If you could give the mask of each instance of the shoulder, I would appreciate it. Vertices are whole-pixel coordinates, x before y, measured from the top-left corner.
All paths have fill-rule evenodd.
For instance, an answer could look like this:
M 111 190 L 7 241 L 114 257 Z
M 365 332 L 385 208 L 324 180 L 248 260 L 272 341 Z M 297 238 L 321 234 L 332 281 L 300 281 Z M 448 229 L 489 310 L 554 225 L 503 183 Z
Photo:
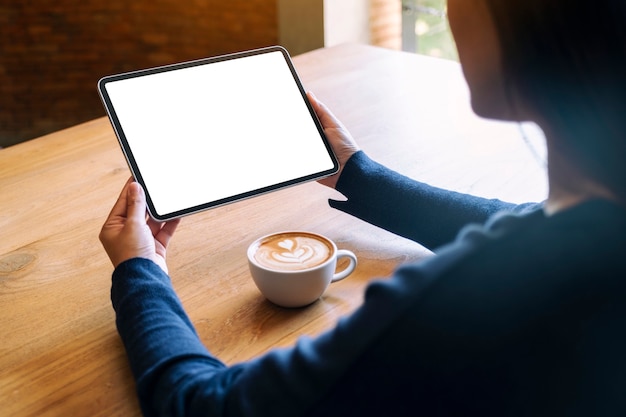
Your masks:
M 412 374 L 427 373 L 435 378 L 424 384 L 437 391 L 437 380 L 446 393 L 456 386 L 474 399 L 488 391 L 509 395 L 515 391 L 506 386 L 527 391 L 530 409 L 550 403 L 559 407 L 566 403 L 572 405 L 579 390 L 591 390 L 613 405 L 619 397 L 611 387 L 626 384 L 626 363 L 621 352 L 626 348 L 626 261 L 621 253 L 626 246 L 625 211 L 602 202 L 594 202 L 558 216 L 548 217 L 537 211 L 523 215 L 499 215 L 483 227 L 472 227 L 461 233 L 456 241 L 428 260 L 400 268 L 383 292 L 379 283 L 371 292 L 404 307 L 390 324 L 385 339 L 372 348 L 377 352 L 386 352 L 385 366 L 402 361 Z M 592 398 L 575 402 L 591 407 L 597 406 Z M 395 301 L 391 294 L 397 299 L 404 298 L 403 304 Z
M 560 346 L 570 340 L 572 347 L 583 332 L 582 325 L 604 316 L 604 311 L 626 305 L 626 260 L 622 253 L 626 243 L 624 211 L 603 203 L 592 203 L 560 216 L 547 217 L 538 211 L 520 215 L 498 215 L 483 226 L 472 226 L 465 229 L 455 242 L 441 249 L 438 254 L 426 260 L 399 268 L 392 279 L 370 285 L 366 301 L 393 305 L 399 321 L 409 319 L 412 327 L 403 330 L 419 333 L 419 329 L 436 332 L 428 338 L 431 343 L 457 343 L 461 346 L 473 345 L 476 349 L 495 352 L 501 349 L 515 349 L 532 344 Z M 616 319 L 626 326 L 626 316 Z

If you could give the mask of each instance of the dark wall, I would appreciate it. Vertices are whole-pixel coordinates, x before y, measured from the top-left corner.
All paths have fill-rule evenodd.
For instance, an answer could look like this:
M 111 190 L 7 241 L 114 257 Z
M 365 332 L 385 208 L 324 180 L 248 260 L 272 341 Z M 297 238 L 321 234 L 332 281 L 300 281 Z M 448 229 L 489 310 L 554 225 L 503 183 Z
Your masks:
M 278 29 L 276 0 L 109 0 L 39 0 L 32 2 L 1 0 L 0 13 L 0 146 L 6 146 L 105 115 L 97 93 L 96 82 L 104 75 L 270 45 L 278 43 Z

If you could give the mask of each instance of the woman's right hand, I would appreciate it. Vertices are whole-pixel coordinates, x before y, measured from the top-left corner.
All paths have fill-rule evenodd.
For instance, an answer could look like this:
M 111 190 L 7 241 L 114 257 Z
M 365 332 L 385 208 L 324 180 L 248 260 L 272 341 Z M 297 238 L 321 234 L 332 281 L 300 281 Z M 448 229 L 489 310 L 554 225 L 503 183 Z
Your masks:
M 167 273 L 166 252 L 169 242 L 181 219 L 160 223 L 147 216 L 146 207 L 146 197 L 143 188 L 138 184 L 129 179 L 112 209 L 100 232 L 99 238 L 112 263 L 115 268 L 124 261 L 138 257 L 145 258 L 153 261 Z
M 309 91 L 307 96 L 322 125 L 325 134 L 329 141 L 338 160 L 340 167 L 338 173 L 332 176 L 324 178 L 317 182 L 331 188 L 335 188 L 344 166 L 353 154 L 361 150 L 349 132 L 327 107 L 321 102 Z

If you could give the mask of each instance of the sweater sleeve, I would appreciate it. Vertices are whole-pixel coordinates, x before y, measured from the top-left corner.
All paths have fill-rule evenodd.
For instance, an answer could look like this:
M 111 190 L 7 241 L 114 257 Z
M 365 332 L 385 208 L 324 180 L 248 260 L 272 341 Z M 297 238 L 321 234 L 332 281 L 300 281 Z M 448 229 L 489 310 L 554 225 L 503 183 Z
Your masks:
M 266 416 L 285 417 L 305 414 L 318 404 L 349 370 L 353 363 L 368 347 L 410 303 L 406 296 L 408 285 L 421 285 L 422 279 L 374 283 L 367 289 L 365 305 L 349 317 L 343 317 L 337 327 L 316 338 L 301 337 L 293 348 L 275 349 L 255 359 L 228 367 L 208 352 L 197 335 L 176 294 L 167 275 L 154 262 L 136 257 L 123 263 L 114 271 L 111 295 L 115 311 L 118 330 L 125 347 L 136 383 L 141 410 L 145 417 L 160 416 Z M 360 400 L 356 397 L 345 399 L 350 402 Z
M 177 416 L 207 415 L 206 403 L 199 400 L 198 386 L 205 387 L 202 395 L 213 398 L 211 404 L 218 410 L 211 415 L 220 415 L 219 409 L 223 404 L 226 393 L 221 387 L 228 385 L 227 380 L 236 376 L 235 370 L 225 372 L 226 366 L 210 354 L 201 342 L 172 287 L 169 277 L 154 263 L 146 259 L 137 258 L 121 263 L 113 273 L 111 296 L 116 315 L 116 325 L 125 347 L 136 382 L 140 406 L 145 417 L 161 415 Z M 199 383 L 198 379 L 213 381 L 209 384 Z
M 470 223 L 484 223 L 491 215 L 501 211 L 519 212 L 535 208 L 537 204 L 529 203 L 518 206 L 495 199 L 488 199 L 442 189 L 406 177 L 371 160 L 364 152 L 360 151 L 353 155 L 344 167 L 336 188 L 341 193 L 347 197 L 347 201 L 330 200 L 329 204 L 335 208 L 355 216 L 367 222 L 417 242 L 432 250 L 453 240 L 462 227 Z

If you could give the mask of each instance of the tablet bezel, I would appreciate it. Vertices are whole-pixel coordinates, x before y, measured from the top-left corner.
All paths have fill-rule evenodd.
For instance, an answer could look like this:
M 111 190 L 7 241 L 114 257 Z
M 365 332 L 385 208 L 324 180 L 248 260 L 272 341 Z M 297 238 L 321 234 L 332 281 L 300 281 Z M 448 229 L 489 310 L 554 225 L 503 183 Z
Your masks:
M 323 128 L 312 107 L 288 53 L 283 47 L 277 46 L 268 47 L 202 59 L 107 76 L 98 81 L 98 90 L 108 116 L 132 174 L 136 181 L 140 183 L 146 192 L 148 212 L 153 219 L 163 221 L 185 216 L 206 210 L 303 183 L 320 179 L 337 173 L 339 169 L 339 163 L 325 134 Z M 107 91 L 107 84 L 113 82 L 199 66 L 254 56 L 274 52 L 280 52 L 289 70 L 320 136 L 320 139 L 325 147 L 333 166 L 331 169 L 315 173 L 255 189 L 216 200 L 207 202 L 167 213 L 159 213 L 153 202 L 151 195 L 150 184 L 146 184 L 134 156 L 133 151 L 127 139 L 111 99 Z

